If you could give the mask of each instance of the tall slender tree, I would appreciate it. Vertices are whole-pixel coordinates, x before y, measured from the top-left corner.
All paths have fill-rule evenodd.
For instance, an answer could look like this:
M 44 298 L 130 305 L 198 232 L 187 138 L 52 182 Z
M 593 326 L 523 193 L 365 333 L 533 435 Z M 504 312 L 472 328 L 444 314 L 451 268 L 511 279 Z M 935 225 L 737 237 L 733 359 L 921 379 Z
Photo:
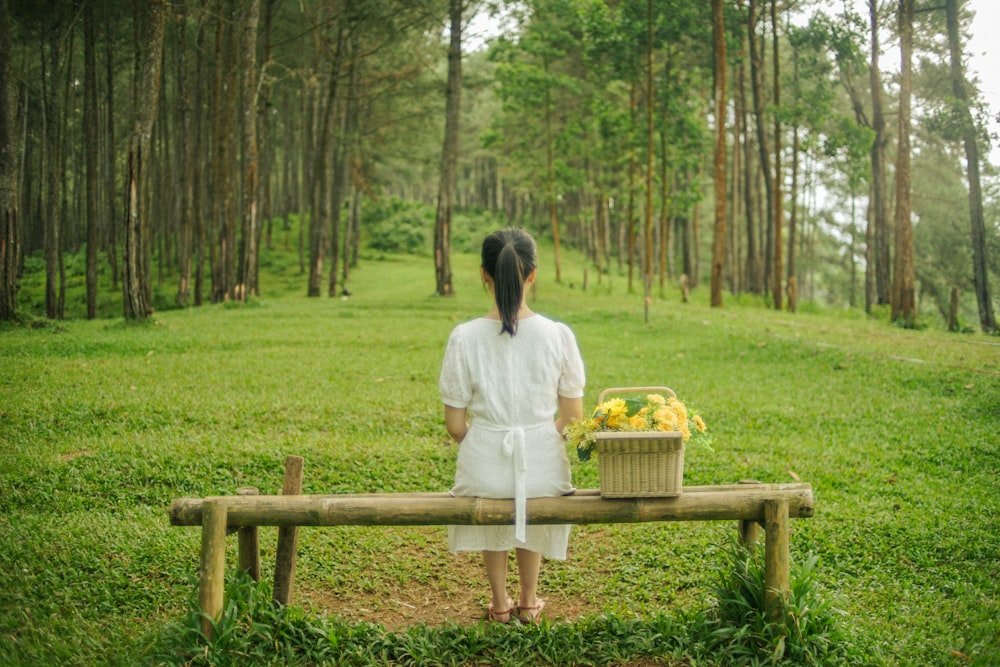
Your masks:
M 986 252 L 986 231 L 983 212 L 982 189 L 980 177 L 980 161 L 977 131 L 970 109 L 970 102 L 962 62 L 962 48 L 959 31 L 958 0 L 946 0 L 946 14 L 952 86 L 957 114 L 961 121 L 962 138 L 966 156 L 970 223 L 973 254 L 973 278 L 981 329 L 988 333 L 996 331 L 997 327 L 989 286 Z
M 901 58 L 897 158 L 895 188 L 896 204 L 894 218 L 896 234 L 896 246 L 891 317 L 893 321 L 900 321 L 909 327 L 916 323 L 916 302 L 911 193 L 911 115 L 914 0 L 898 0 L 897 10 Z
M 449 0 L 450 31 L 444 141 L 441 158 L 434 242 L 434 252 L 437 295 L 452 296 L 454 292 L 452 283 L 451 260 L 451 225 L 457 179 L 457 167 L 460 109 L 461 105 L 462 59 L 461 43 L 463 0 Z
M 783 179 L 781 153 L 781 119 L 777 109 L 781 102 L 780 87 L 780 57 L 778 23 L 777 0 L 771 0 L 772 54 L 772 70 L 773 84 L 772 89 L 774 136 L 774 170 L 773 191 L 774 201 L 772 225 L 773 231 L 773 288 L 772 293 L 773 307 L 777 310 L 781 310 L 783 301 L 783 217 L 784 219 L 782 184 Z
M 257 119 L 257 38 L 260 8 L 260 0 L 244 0 L 240 7 L 241 23 L 240 55 L 241 105 L 242 115 L 241 134 L 243 173 L 243 199 L 241 249 L 235 298 L 245 300 L 248 293 L 258 295 L 257 275 L 258 271 L 259 212 L 258 207 L 258 164 Z
M 149 216 L 144 195 L 149 172 L 152 127 L 156 115 L 160 89 L 160 76 L 165 18 L 165 5 L 163 0 L 135 0 L 136 13 L 140 20 L 137 27 L 137 53 L 135 95 L 126 167 L 123 260 L 123 302 L 125 319 L 133 321 L 144 321 L 152 314 L 150 271 L 151 234 Z
M 726 43 L 724 13 L 722 0 L 712 0 L 714 34 L 715 88 L 715 117 L 716 131 L 714 161 L 714 179 L 715 213 L 712 254 L 711 282 L 710 287 L 711 294 L 710 301 L 712 307 L 723 307 L 722 295 L 726 252 L 726 71 Z
M 889 295 L 891 283 L 888 203 L 886 181 L 886 146 L 888 141 L 883 108 L 883 93 L 879 63 L 880 50 L 879 43 L 879 23 L 878 0 L 869 0 L 869 18 L 871 33 L 871 56 L 869 72 L 872 101 L 872 129 L 875 135 L 871 148 L 871 205 L 872 209 L 871 222 L 873 226 L 872 239 L 875 245 L 871 252 L 874 277 L 875 303 L 882 305 L 889 304 L 891 300 Z
M 5 57 L 0 60 L 0 321 L 11 321 L 17 318 L 17 299 L 20 252 L 20 222 L 18 216 L 18 177 L 16 110 L 18 96 L 16 83 L 11 73 L 11 58 Z M 0 0 L 0 53 L 11 54 L 11 37 L 9 7 L 9 0 Z
M 97 306 L 99 227 L 98 211 L 100 176 L 98 165 L 99 150 L 98 131 L 99 126 L 96 51 L 96 34 L 94 0 L 86 0 L 84 7 L 85 56 L 84 77 L 84 141 L 86 157 L 86 265 L 87 319 L 94 319 L 97 314 Z

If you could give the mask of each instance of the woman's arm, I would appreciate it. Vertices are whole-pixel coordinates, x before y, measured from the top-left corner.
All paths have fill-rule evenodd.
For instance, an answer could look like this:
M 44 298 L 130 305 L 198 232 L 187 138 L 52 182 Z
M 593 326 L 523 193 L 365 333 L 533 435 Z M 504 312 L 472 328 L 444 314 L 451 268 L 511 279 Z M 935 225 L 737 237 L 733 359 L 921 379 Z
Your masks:
M 555 424 L 558 431 L 561 434 L 567 425 L 574 420 L 582 418 L 583 410 L 583 401 L 582 397 L 576 398 L 569 398 L 558 396 L 559 416 Z
M 457 443 L 461 443 L 468 431 L 467 408 L 458 408 L 445 405 L 445 425 L 448 432 Z

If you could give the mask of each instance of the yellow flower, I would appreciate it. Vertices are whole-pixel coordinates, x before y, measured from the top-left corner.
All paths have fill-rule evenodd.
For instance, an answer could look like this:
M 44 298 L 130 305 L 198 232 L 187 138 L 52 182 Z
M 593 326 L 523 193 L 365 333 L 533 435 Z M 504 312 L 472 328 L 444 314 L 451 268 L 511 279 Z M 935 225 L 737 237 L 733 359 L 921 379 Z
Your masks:
M 656 410 L 654 414 L 654 421 L 658 430 L 665 431 L 670 431 L 677 430 L 678 420 L 676 413 L 669 406 L 663 406 Z
M 695 415 L 692 420 L 696 428 L 699 433 L 706 433 L 707 427 L 704 421 L 700 415 Z
M 599 411 L 605 414 L 605 424 L 612 429 L 620 429 L 627 421 L 627 405 L 624 399 L 616 398 L 608 401 L 599 407 Z
M 663 396 L 658 394 L 649 394 L 646 398 L 648 403 L 651 405 L 665 405 L 665 400 Z
M 646 419 L 641 414 L 636 414 L 628 419 L 628 423 L 631 428 L 637 430 L 643 429 L 646 425 Z

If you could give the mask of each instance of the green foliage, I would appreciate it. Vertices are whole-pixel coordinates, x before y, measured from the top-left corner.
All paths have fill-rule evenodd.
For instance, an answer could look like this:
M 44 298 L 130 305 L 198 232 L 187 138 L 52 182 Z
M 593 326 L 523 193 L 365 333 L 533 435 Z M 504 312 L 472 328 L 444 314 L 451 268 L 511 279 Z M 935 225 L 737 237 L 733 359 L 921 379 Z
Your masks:
M 418 203 L 406 202 L 396 198 L 392 198 L 366 207 L 366 216 L 365 226 L 368 247 L 379 252 L 427 255 L 431 252 L 434 232 L 435 213 L 433 208 Z
M 818 556 L 812 554 L 795 564 L 790 576 L 790 591 L 787 599 L 782 600 L 778 620 L 769 617 L 765 607 L 764 565 L 761 548 L 748 548 L 733 541 L 724 548 L 726 556 L 725 564 L 719 571 L 713 588 L 716 598 L 716 607 L 708 609 L 703 618 L 704 630 L 709 637 L 711 654 L 731 665 L 786 661 L 796 665 L 827 665 L 863 664 L 849 649 L 853 646 L 841 627 L 845 614 L 831 605 L 829 591 L 824 591 L 819 587 L 817 575 Z

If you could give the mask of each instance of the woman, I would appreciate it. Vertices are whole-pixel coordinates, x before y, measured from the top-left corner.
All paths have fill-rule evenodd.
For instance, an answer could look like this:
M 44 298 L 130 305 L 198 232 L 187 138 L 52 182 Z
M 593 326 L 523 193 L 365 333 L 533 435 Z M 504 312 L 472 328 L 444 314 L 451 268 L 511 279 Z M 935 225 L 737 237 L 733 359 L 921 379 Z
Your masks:
M 530 311 L 524 295 L 536 279 L 537 250 L 533 238 L 522 229 L 508 228 L 490 234 L 482 244 L 482 278 L 494 300 L 488 315 L 456 326 L 448 340 L 439 383 L 445 410 L 445 425 L 450 435 L 460 444 L 453 495 L 515 499 L 515 526 L 449 526 L 449 547 L 452 552 L 479 550 L 483 555 L 491 592 L 488 619 L 504 623 L 516 620 L 539 623 L 544 602 L 536 596 L 541 557 L 565 559 L 570 525 L 525 525 L 525 498 L 564 495 L 574 492 L 562 430 L 572 420 L 581 417 L 585 378 L 584 367 L 573 332 L 567 326 Z M 509 550 L 515 549 L 520 583 L 517 606 L 508 595 L 506 583 Z

